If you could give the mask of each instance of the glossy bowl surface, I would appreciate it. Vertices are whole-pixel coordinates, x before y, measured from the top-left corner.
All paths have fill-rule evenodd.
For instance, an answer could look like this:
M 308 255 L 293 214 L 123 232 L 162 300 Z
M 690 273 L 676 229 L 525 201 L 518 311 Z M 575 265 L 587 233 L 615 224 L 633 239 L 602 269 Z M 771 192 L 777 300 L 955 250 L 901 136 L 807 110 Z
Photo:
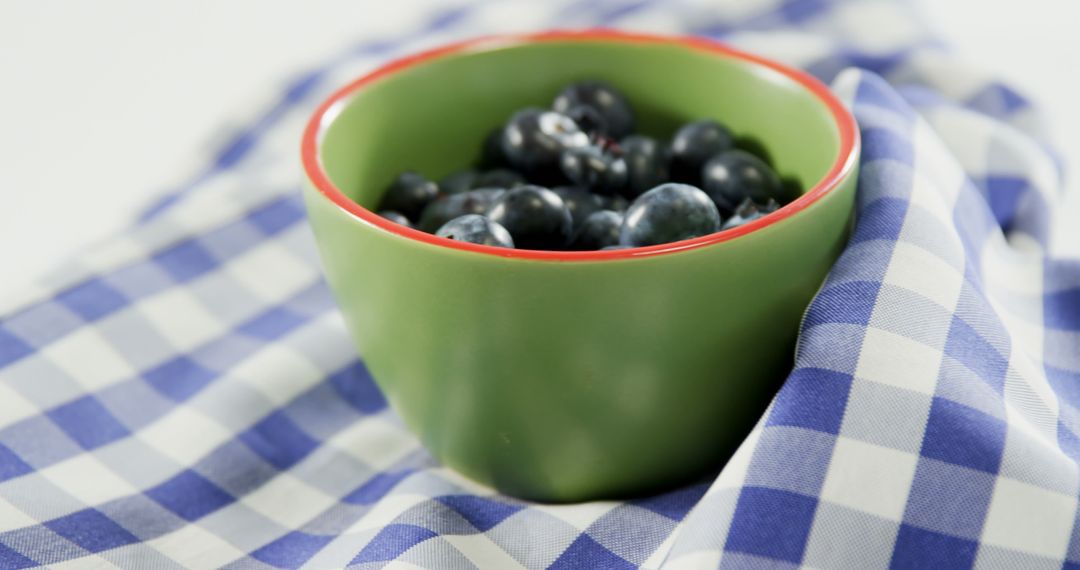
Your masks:
M 447 46 L 390 63 L 338 91 L 319 107 L 309 124 L 302 143 L 306 203 L 329 282 L 364 361 L 393 406 L 439 460 L 473 478 L 519 497 L 547 501 L 571 501 L 632 495 L 687 481 L 719 466 L 756 420 L 790 367 L 800 316 L 845 243 L 853 204 L 859 143 L 853 118 L 824 86 L 806 74 L 708 40 L 592 30 L 487 38 Z M 562 85 L 585 78 L 606 80 L 624 91 L 636 108 L 640 131 L 667 138 L 684 121 L 711 116 L 766 145 L 780 174 L 799 178 L 806 193 L 773 214 L 739 228 L 661 246 L 597 252 L 557 252 L 502 249 L 447 240 L 391 223 L 372 213 L 389 181 L 401 170 L 416 170 L 436 179 L 475 160 L 484 136 L 521 106 L 546 106 Z

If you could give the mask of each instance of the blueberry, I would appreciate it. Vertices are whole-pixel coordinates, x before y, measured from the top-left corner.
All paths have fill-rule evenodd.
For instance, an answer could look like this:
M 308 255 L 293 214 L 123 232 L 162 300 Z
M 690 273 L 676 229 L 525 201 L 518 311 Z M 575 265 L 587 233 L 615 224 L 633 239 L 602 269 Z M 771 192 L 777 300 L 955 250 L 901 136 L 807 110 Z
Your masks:
M 557 170 L 560 155 L 564 149 L 585 146 L 589 143 L 588 137 L 573 120 L 562 114 L 537 108 L 528 108 L 514 113 L 502 132 L 501 143 L 502 149 L 511 166 L 526 174 L 539 174 L 546 170 Z
M 644 193 L 633 202 L 626 214 L 620 236 L 620 245 L 643 246 L 667 243 L 700 236 L 716 232 L 720 226 L 720 215 L 715 205 L 706 193 L 693 186 L 676 183 L 666 183 Z
M 705 191 L 722 211 L 732 211 L 743 199 L 748 198 L 756 202 L 762 203 L 779 195 L 781 188 L 779 178 L 761 159 L 744 151 L 733 149 L 718 155 L 707 162 L 701 171 Z
M 503 130 L 501 127 L 492 131 L 485 137 L 482 148 L 482 154 L 479 163 L 479 167 L 489 169 L 506 167 L 509 163 L 502 148 L 502 134 Z
M 500 188 L 484 188 L 472 190 L 466 192 L 444 196 L 433 202 L 424 209 L 419 222 L 419 229 L 430 233 L 434 232 L 450 220 L 468 214 L 483 214 L 491 204 L 506 191 Z
M 640 135 L 632 135 L 623 139 L 619 144 L 627 170 L 627 183 L 623 188 L 624 195 L 632 199 L 664 182 L 669 180 L 668 162 L 670 153 L 666 147 L 654 139 Z
M 594 140 L 601 138 L 606 138 L 608 130 L 606 121 L 603 115 L 593 107 L 581 104 L 570 107 L 563 113 L 569 117 L 588 135 Z
M 459 241 L 477 244 L 510 248 L 514 248 L 514 243 L 510 234 L 503 226 L 482 215 L 474 214 L 468 214 L 449 221 L 436 231 L 437 236 Z
M 744 135 L 735 138 L 734 143 L 734 148 L 744 151 L 756 156 L 771 167 L 774 167 L 771 154 L 765 145 L 758 139 L 754 137 Z
M 392 222 L 408 227 L 412 227 L 412 224 L 409 219 L 400 213 L 392 210 L 382 210 L 378 212 L 378 215 Z
M 585 250 L 596 250 L 619 244 L 621 227 L 623 220 L 623 214 L 608 210 L 602 210 L 593 213 L 586 219 L 575 235 L 573 243 L 574 249 Z
M 729 130 L 715 120 L 700 120 L 688 123 L 679 129 L 674 136 L 671 143 L 671 176 L 677 181 L 689 183 L 697 183 L 703 166 L 713 156 L 731 148 L 733 144 L 733 138 Z
M 771 198 L 763 205 L 754 202 L 750 199 L 746 198 L 735 209 L 733 216 L 724 223 L 721 229 L 728 229 L 742 225 L 760 218 L 770 213 L 779 209 L 779 204 Z
M 504 188 L 510 188 L 524 184 L 526 182 L 524 177 L 520 173 L 504 168 L 499 168 L 480 173 L 474 182 L 474 188 L 485 188 L 489 187 Z
M 598 193 L 611 194 L 619 190 L 627 183 L 627 165 L 622 159 L 609 154 L 594 146 L 565 149 L 561 155 L 560 166 L 563 174 L 574 184 L 591 190 Z
M 797 177 L 791 176 L 786 176 L 780 178 L 780 196 L 777 200 L 782 203 L 786 203 L 796 199 L 803 194 L 801 181 Z
M 386 191 L 382 200 L 381 209 L 397 211 L 414 221 L 424 208 L 437 197 L 439 191 L 438 186 L 421 175 L 414 172 L 404 172 L 395 179 Z
M 567 113 L 570 109 L 580 106 L 587 106 L 596 110 L 604 120 L 608 135 L 618 139 L 631 133 L 634 129 L 634 115 L 631 107 L 626 98 L 620 92 L 610 85 L 599 81 L 583 81 L 566 87 L 555 97 L 552 107 L 556 112 Z
M 511 188 L 525 183 L 525 178 L 515 171 L 504 168 L 499 168 L 482 172 L 471 169 L 464 170 L 453 173 L 440 180 L 439 186 L 441 194 L 456 194 L 479 188 Z
M 618 143 L 615 139 L 602 135 L 598 136 L 592 137 L 592 146 L 597 147 L 604 152 L 618 157 L 622 157 L 622 150 Z
M 476 181 L 479 175 L 478 171 L 471 169 L 467 169 L 452 173 L 443 178 L 439 182 L 439 189 L 442 194 L 455 194 L 462 193 L 477 187 Z
M 617 196 L 606 197 L 606 201 L 605 208 L 614 211 L 621 213 L 625 213 L 630 206 L 630 202 L 624 197 L 620 195 L 615 195 Z
M 561 249 L 568 243 L 572 229 L 572 216 L 562 199 L 552 191 L 538 186 L 526 185 L 508 191 L 497 199 L 487 210 L 487 216 L 507 229 L 518 247 L 524 249 Z
M 573 232 L 580 228 L 585 219 L 591 214 L 605 208 L 607 200 L 603 197 L 589 192 L 581 188 L 569 186 L 555 187 L 551 190 L 561 197 L 572 216 Z

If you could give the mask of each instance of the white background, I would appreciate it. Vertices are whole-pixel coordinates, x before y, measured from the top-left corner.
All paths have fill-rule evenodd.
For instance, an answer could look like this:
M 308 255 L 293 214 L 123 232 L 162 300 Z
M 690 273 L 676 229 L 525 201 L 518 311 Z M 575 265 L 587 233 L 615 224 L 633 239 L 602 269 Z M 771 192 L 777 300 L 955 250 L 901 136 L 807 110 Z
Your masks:
M 410 18 L 410 1 L 360 2 L 341 0 L 306 2 L 182 0 L 50 0 L 28 1 L 0 0 L 0 295 L 19 287 L 92 241 L 121 230 L 131 217 L 162 191 L 186 179 L 229 128 L 247 120 L 231 114 L 276 95 L 290 74 L 315 64 L 371 31 Z M 961 54 L 1019 86 L 1051 116 L 1068 163 L 1080 169 L 1080 35 L 1080 3 L 1063 0 L 990 1 L 982 0 L 918 0 L 929 21 Z M 1080 222 L 1080 199 L 1069 206 Z

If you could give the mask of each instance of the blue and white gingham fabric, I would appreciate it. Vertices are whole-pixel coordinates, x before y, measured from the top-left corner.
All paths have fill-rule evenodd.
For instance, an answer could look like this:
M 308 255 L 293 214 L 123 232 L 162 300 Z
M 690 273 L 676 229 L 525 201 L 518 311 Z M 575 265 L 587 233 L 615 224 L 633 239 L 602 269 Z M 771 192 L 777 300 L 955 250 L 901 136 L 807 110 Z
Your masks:
M 124 234 L 90 249 L 31 291 L 0 306 L 0 568 L 241 568 L 787 568 L 1080 568 L 1080 261 L 1055 259 L 1050 230 L 1062 187 L 1060 168 L 1029 104 L 1014 91 L 951 57 L 900 1 L 756 0 L 752 2 L 538 1 L 435 8 L 404 29 L 364 43 L 298 79 L 181 190 L 169 196 Z M 389 408 L 357 357 L 322 281 L 298 193 L 297 147 L 301 125 L 327 91 L 387 58 L 478 33 L 593 24 L 709 35 L 803 67 L 831 82 L 859 118 L 864 145 L 856 225 L 851 242 L 805 316 L 794 371 L 752 434 L 714 480 L 641 500 L 551 506 L 523 503 L 468 482 L 434 462 Z

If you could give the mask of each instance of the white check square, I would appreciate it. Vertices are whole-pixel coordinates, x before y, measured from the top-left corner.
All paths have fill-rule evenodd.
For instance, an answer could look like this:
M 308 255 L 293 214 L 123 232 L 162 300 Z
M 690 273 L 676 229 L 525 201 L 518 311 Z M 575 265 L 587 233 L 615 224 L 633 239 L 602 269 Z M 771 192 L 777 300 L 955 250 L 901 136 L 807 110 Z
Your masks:
M 535 509 L 548 514 L 584 532 L 595 521 L 612 510 L 618 507 L 621 503 L 610 501 L 595 501 L 569 505 L 537 505 Z
M 392 466 L 404 457 L 418 449 L 420 444 L 414 435 L 378 416 L 372 416 L 359 420 L 330 439 L 329 444 L 375 470 L 382 471 Z
M 40 524 L 40 520 L 29 516 L 20 509 L 0 496 L 0 533 L 22 528 L 34 526 Z
M 233 434 L 222 426 L 191 407 L 180 406 L 157 421 L 140 430 L 136 435 L 139 439 L 162 454 L 170 458 L 180 465 L 193 465 L 212 451 L 232 438 Z
M 317 276 L 317 272 L 311 264 L 298 259 L 290 252 L 272 240 L 235 259 L 226 266 L 226 271 L 233 277 L 248 291 L 267 302 L 276 303 L 287 299 L 312 283 Z
M 913 454 L 840 436 L 837 441 L 821 494 L 823 500 L 895 521 L 901 521 L 919 458 Z
M 174 288 L 153 296 L 139 303 L 136 308 L 178 352 L 187 352 L 219 336 L 228 330 L 227 325 L 206 309 L 198 299 L 182 288 Z
M 510 570 L 525 570 L 525 567 L 512 557 L 500 546 L 483 533 L 474 534 L 445 535 L 441 538 L 448 542 L 463 555 L 479 568 L 489 567 Z
M 256 391 L 277 406 L 285 405 L 301 393 L 323 380 L 325 374 L 306 356 L 283 343 L 267 345 L 250 357 L 236 365 L 229 375 L 229 381 L 236 380 Z
M 943 354 L 938 350 L 898 334 L 873 327 L 868 327 L 864 339 L 856 369 L 856 376 L 868 380 L 931 395 L 934 391 Z
M 137 372 L 95 328 L 89 326 L 81 328 L 49 345 L 42 350 L 41 355 L 51 363 L 73 379 L 88 392 L 94 392 L 121 381 L 136 376 Z
M 148 544 L 182 566 L 189 568 L 220 568 L 233 561 L 243 557 L 245 553 L 219 537 L 195 524 L 188 524 L 174 531 L 152 540 Z
M 84 504 L 91 506 L 99 505 L 112 500 L 139 493 L 138 489 L 109 469 L 91 454 L 86 453 L 53 465 L 40 471 L 39 474 Z
M 337 499 L 329 496 L 288 473 L 282 472 L 252 492 L 242 498 L 241 501 L 253 510 L 286 528 L 299 528 L 337 503 Z
M 981 540 L 985 543 L 1055 559 L 1063 559 L 1068 548 L 1077 507 L 1077 498 L 1024 483 L 1005 477 L 998 477 L 984 524 Z
M 359 534 L 367 531 L 380 529 L 387 525 L 392 523 L 403 513 L 415 506 L 430 500 L 429 496 L 417 494 L 391 493 L 373 504 L 370 510 L 352 524 L 348 529 L 341 533 L 342 536 Z
M 920 247 L 900 240 L 895 247 L 883 282 L 912 291 L 929 299 L 950 311 L 955 306 L 963 284 L 963 275 L 954 267 L 936 255 Z
M 5 383 L 0 382 L 0 429 L 26 418 L 40 413 L 40 409 L 27 399 L 22 396 L 19 392 Z

